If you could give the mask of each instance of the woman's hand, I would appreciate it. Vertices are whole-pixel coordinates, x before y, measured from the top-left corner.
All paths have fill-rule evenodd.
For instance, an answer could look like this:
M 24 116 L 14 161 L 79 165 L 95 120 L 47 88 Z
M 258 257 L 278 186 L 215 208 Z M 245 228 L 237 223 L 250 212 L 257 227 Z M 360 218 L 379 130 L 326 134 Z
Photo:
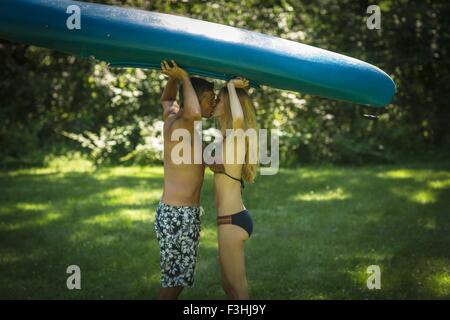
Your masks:
M 173 67 L 170 66 L 168 62 L 164 60 L 164 61 L 161 62 L 161 66 L 162 72 L 163 73 L 173 78 L 183 80 L 181 79 L 189 78 L 189 74 L 183 69 L 178 66 L 174 60 L 171 60 Z
M 238 78 L 233 79 L 228 82 L 228 84 L 234 85 L 235 88 L 245 88 L 249 86 L 249 81 L 247 79 L 240 77 L 236 77 Z

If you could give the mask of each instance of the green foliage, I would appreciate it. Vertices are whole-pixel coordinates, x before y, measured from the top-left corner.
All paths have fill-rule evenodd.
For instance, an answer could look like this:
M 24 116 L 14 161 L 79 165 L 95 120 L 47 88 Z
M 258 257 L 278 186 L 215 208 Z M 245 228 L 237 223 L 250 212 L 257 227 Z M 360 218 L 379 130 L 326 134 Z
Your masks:
M 328 162 L 357 164 L 371 162 L 395 162 L 418 154 L 434 154 L 450 149 L 450 114 L 447 104 L 450 99 L 450 63 L 448 57 L 450 41 L 450 6 L 444 1 L 395 1 L 387 0 L 378 2 L 382 12 L 381 30 L 368 30 L 366 26 L 366 1 L 358 2 L 347 0 L 291 1 L 274 1 L 252 0 L 237 2 L 223 0 L 215 1 L 199 1 L 95 0 L 106 4 L 133 6 L 144 9 L 181 15 L 258 31 L 349 55 L 377 65 L 393 77 L 398 88 L 394 102 L 385 109 L 376 110 L 296 93 L 284 92 L 264 87 L 252 93 L 260 127 L 280 129 L 281 165 L 294 165 L 300 162 Z M 151 163 L 160 161 L 160 152 L 148 143 L 150 134 L 142 127 L 142 123 L 150 124 L 162 119 L 159 99 L 165 80 L 157 71 L 133 69 L 109 69 L 105 64 L 31 46 L 0 42 L 0 162 L 4 166 L 41 163 L 48 152 L 59 154 L 68 150 L 84 151 L 97 163 Z M 366 112 L 380 115 L 378 120 L 372 121 L 362 117 Z

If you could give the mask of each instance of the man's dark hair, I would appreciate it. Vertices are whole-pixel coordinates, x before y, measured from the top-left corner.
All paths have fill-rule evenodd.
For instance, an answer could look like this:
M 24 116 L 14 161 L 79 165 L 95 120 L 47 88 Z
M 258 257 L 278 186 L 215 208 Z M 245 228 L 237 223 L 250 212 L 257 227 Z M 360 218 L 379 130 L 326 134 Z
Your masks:
M 194 90 L 199 100 L 203 93 L 210 91 L 214 92 L 214 83 L 208 81 L 204 79 L 197 77 L 190 77 L 190 80 Z M 184 99 L 183 94 L 183 90 L 181 86 L 179 91 L 181 104 L 180 105 L 182 108 L 183 106 Z

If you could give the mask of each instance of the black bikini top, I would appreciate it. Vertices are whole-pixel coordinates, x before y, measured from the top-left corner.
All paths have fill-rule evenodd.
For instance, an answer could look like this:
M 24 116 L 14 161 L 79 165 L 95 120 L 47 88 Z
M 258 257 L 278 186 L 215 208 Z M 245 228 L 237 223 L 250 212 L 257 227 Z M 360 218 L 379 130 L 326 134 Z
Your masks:
M 239 179 L 227 173 L 226 172 L 224 168 L 223 164 L 216 164 L 213 166 L 209 166 L 210 169 L 215 173 L 220 174 L 224 174 L 230 178 L 236 181 L 240 182 L 241 186 L 241 192 L 245 187 L 244 180 L 241 178 Z M 220 171 L 214 169 L 212 169 L 217 167 L 219 166 L 223 169 Z
M 241 194 L 242 192 L 242 191 L 245 187 L 244 180 L 241 178 L 239 179 L 230 175 L 231 174 L 226 173 L 225 169 L 223 164 L 218 164 L 214 163 L 213 165 L 209 165 L 210 170 L 218 174 L 223 174 L 236 181 L 240 182 L 241 188 Z M 217 170 L 217 168 L 220 168 L 220 170 Z M 215 151 L 214 153 L 213 157 L 215 155 Z

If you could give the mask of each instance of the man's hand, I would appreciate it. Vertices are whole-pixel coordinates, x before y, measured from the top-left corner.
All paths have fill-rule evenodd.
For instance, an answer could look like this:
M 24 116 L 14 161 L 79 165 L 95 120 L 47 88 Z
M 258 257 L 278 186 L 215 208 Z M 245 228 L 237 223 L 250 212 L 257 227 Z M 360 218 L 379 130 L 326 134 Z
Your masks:
M 183 69 L 178 66 L 174 60 L 171 60 L 173 67 L 170 66 L 168 62 L 164 60 L 164 61 L 161 62 L 161 66 L 162 72 L 172 78 L 181 80 L 184 79 L 189 78 L 189 74 Z
M 232 85 L 236 88 L 244 88 L 248 87 L 249 83 L 250 82 L 246 79 L 241 77 L 236 77 L 238 78 L 233 79 L 228 82 L 228 84 Z

